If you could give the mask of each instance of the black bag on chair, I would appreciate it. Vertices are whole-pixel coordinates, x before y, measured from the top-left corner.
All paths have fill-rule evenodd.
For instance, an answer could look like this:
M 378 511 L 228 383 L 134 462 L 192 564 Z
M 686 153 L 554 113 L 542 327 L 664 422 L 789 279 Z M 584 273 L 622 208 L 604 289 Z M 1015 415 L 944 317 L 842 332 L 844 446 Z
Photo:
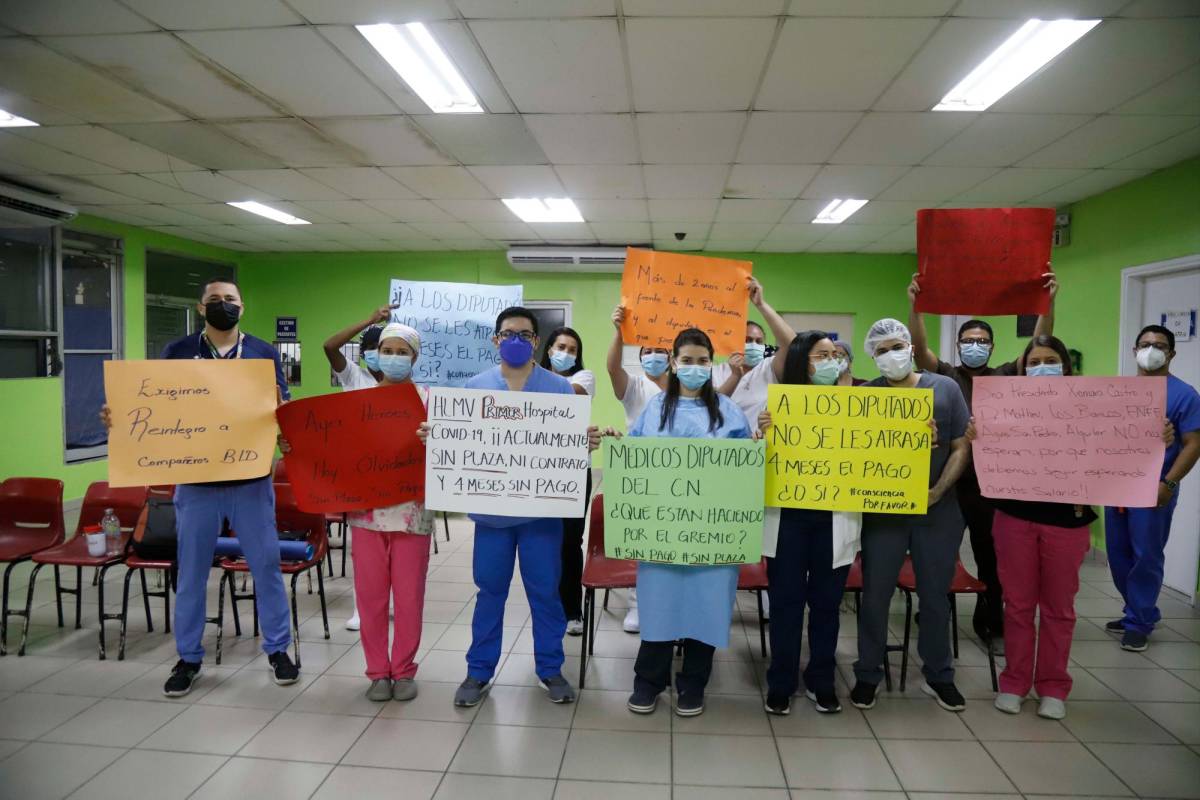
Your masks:
M 139 519 L 132 538 L 132 547 L 137 556 L 147 560 L 175 561 L 177 556 L 177 535 L 175 505 L 172 499 L 163 499 L 151 498 L 145 506 Z

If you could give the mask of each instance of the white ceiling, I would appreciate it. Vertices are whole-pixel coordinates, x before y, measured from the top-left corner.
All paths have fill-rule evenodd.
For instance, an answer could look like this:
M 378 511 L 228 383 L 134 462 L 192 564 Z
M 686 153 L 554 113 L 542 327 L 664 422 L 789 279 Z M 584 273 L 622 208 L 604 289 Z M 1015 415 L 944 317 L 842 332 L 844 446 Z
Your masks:
M 59 195 L 88 213 L 240 250 L 492 249 L 512 243 L 610 244 L 649 243 L 664 249 L 902 252 L 914 249 L 914 213 L 924 206 L 1065 205 L 1200 153 L 1200 0 L 203 0 L 0 0 L 0 107 L 39 122 L 43 127 L 0 130 L 0 176 Z M 984 114 L 934 113 L 927 110 L 996 44 L 1032 17 L 1105 17 L 1103 24 Z M 426 21 L 490 113 L 434 116 L 351 26 L 379 22 Z M 510 213 L 500 196 L 573 196 L 587 223 L 526 225 Z M 842 226 L 810 224 L 827 200 L 849 196 L 873 201 Z M 222 204 L 252 198 L 312 221 L 310 226 L 282 226 Z

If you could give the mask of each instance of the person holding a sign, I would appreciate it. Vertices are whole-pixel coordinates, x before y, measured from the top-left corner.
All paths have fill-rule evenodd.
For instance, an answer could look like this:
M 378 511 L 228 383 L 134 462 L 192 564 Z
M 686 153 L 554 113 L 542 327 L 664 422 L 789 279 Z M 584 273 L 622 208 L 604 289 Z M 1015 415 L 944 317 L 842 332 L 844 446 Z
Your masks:
M 985 321 L 977 319 L 968 320 L 960 326 L 957 337 L 958 365 L 939 359 L 929 346 L 923 315 L 917 308 L 921 287 L 916 273 L 908 289 L 910 307 L 909 320 L 916 366 L 925 371 L 950 377 L 957 383 L 969 408 L 972 402 L 974 378 L 995 375 L 1017 375 L 1017 361 L 1011 361 L 993 367 L 988 364 L 994 348 L 993 328 Z M 979 577 L 989 590 L 978 598 L 973 617 L 973 628 L 982 640 L 1003 641 L 1003 616 L 1002 582 L 998 574 L 992 533 L 993 503 L 982 496 L 973 463 L 968 455 L 967 466 L 956 487 L 960 508 L 969 532 Z M 1033 337 L 1054 334 L 1054 306 L 1058 285 L 1055 274 L 1047 262 L 1043 288 L 1049 293 L 1049 310 L 1038 318 Z
M 721 381 L 719 365 L 714 368 L 714 384 L 720 393 L 731 398 L 742 410 L 748 421 L 753 422 L 766 406 L 768 386 L 781 380 L 784 373 L 785 357 L 765 356 L 765 335 L 760 325 L 748 321 L 745 351 L 740 357 L 736 353 L 727 363 L 731 373 Z M 751 277 L 749 281 L 750 300 L 764 317 L 777 343 L 785 352 L 796 336 L 796 332 L 765 300 L 763 288 L 757 280 Z
M 581 581 L 583 566 L 582 540 L 587 512 L 587 501 L 592 494 L 591 469 L 585 476 L 585 501 L 583 514 L 578 518 L 563 518 L 562 567 L 559 591 L 567 621 L 567 634 L 578 637 L 583 634 Z M 595 378 L 593 372 L 584 368 L 582 340 L 577 332 L 568 327 L 560 327 L 551 332 L 548 338 L 549 343 L 543 355 L 541 367 L 568 379 L 575 393 L 592 397 L 595 391 Z
M 682 641 L 684 656 L 681 671 L 675 675 L 676 713 L 681 716 L 694 716 L 704 712 L 704 693 L 711 674 L 715 649 L 727 647 L 739 571 L 738 565 L 692 566 L 638 562 L 637 580 L 642 640 L 635 665 L 634 690 L 626 705 L 633 713 L 648 714 L 655 710 L 659 695 L 671 685 L 671 668 L 675 641 Z M 665 391 L 653 397 L 628 432 L 630 436 L 710 438 L 752 438 L 752 433 L 743 413 L 731 400 L 716 391 L 711 381 L 713 346 L 705 332 L 695 328 L 682 331 L 674 340 L 669 380 Z
M 1200 396 L 1194 388 L 1169 372 L 1175 353 L 1175 333 L 1160 325 L 1148 325 L 1138 334 L 1134 349 L 1139 376 L 1165 377 L 1167 385 L 1166 413 L 1178 439 L 1167 447 L 1162 467 L 1157 508 L 1105 508 L 1106 550 L 1114 583 L 1125 601 L 1124 617 L 1108 622 L 1105 630 L 1122 635 L 1121 648 L 1136 652 L 1147 650 L 1149 636 L 1161 617 L 1157 604 L 1164 573 L 1165 549 L 1181 483 L 1200 459 Z
M 921 689 L 946 710 L 964 711 L 965 701 L 955 685 L 950 637 L 950 606 L 947 594 L 955 572 L 963 531 L 963 519 L 953 489 L 968 461 L 970 444 L 966 437 L 970 414 L 957 383 L 944 375 L 914 371 L 912 337 L 907 327 L 896 319 L 882 319 L 872 325 L 865 339 L 866 350 L 874 359 L 883 376 L 867 383 L 871 387 L 933 389 L 933 417 L 938 438 L 930 460 L 928 511 L 923 515 L 866 513 L 862 531 L 863 589 L 858 625 L 858 658 L 854 666 L 856 684 L 851 693 L 852 704 L 861 709 L 873 708 L 886 654 L 889 606 L 906 553 L 911 554 L 919 599 L 920 619 L 918 645 L 925 681 Z

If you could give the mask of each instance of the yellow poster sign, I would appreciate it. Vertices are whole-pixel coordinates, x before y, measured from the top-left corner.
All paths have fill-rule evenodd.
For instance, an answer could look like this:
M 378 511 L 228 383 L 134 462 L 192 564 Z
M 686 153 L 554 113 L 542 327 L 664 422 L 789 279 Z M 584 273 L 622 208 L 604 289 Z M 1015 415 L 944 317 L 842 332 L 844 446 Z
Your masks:
M 933 390 L 799 385 L 770 385 L 768 400 L 773 425 L 767 433 L 766 499 L 767 506 L 875 513 L 925 514 L 927 509 L 932 432 L 929 425 L 933 410 Z
M 268 359 L 183 359 L 175 360 L 109 361 L 104 364 L 105 393 L 112 420 L 108 446 L 109 485 L 117 486 L 196 483 L 264 477 L 271 471 L 276 438 L 276 389 L 274 364 Z

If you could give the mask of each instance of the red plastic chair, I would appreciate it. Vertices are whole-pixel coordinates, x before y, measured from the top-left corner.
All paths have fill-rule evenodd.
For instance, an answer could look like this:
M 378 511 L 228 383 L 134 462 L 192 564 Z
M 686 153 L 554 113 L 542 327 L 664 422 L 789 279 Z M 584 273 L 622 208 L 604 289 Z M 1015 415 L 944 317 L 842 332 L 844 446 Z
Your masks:
M 761 653 L 764 659 L 767 655 L 767 646 L 766 627 L 768 622 L 765 618 L 761 593 L 769 588 L 766 559 L 762 558 L 759 563 L 749 564 L 742 564 L 739 569 L 739 578 L 737 587 L 738 591 L 748 591 L 756 594 L 757 608 L 760 631 L 760 643 Z
M 580 649 L 581 659 L 579 685 L 580 689 L 584 688 L 587 658 L 594 653 L 594 643 L 596 631 L 595 602 L 595 591 L 602 588 L 606 594 L 613 589 L 627 589 L 636 587 L 637 561 L 608 558 L 605 554 L 604 541 L 604 497 L 602 492 L 597 492 L 591 500 L 586 553 L 586 560 L 581 579 L 584 590 L 583 618 L 584 626 Z
M 3 578 L 3 596 L 0 611 L 0 655 L 6 655 L 8 616 L 27 616 L 26 611 L 9 609 L 9 590 L 11 571 L 19 564 L 30 559 L 33 554 L 62 543 L 65 537 L 63 514 L 63 482 L 55 479 L 18 477 L 5 480 L 0 484 L 0 563 L 7 562 Z M 58 609 L 60 624 L 62 620 L 61 595 L 58 596 Z
M 108 569 L 122 562 L 131 535 L 146 504 L 149 492 L 148 487 L 112 488 L 104 481 L 92 483 L 87 490 L 81 507 L 79 520 L 72 538 L 62 544 L 33 554 L 34 567 L 29 577 L 25 618 L 19 655 L 24 655 L 28 636 L 36 578 L 40 569 L 48 564 L 54 567 L 59 627 L 63 627 L 62 594 L 73 594 L 76 598 L 75 629 L 81 628 L 81 607 L 84 567 L 99 568 L 98 586 L 100 631 L 99 636 L 99 660 L 106 659 L 105 632 L 105 620 L 121 618 L 118 614 L 104 614 L 104 576 Z M 86 527 L 100 524 L 107 508 L 112 508 L 122 528 L 118 555 L 91 556 L 88 552 L 86 538 L 82 533 Z M 59 573 L 62 566 L 76 567 L 76 584 L 74 588 L 63 588 Z
M 856 614 L 858 613 L 861 603 L 861 597 L 863 589 L 863 564 L 861 550 L 856 556 L 849 569 L 845 587 L 845 591 L 853 594 Z M 884 674 L 885 684 L 889 692 L 892 688 L 893 681 L 890 669 L 890 653 L 899 652 L 907 653 L 907 639 L 904 644 L 885 644 Z M 905 594 L 906 601 L 911 603 L 911 595 Z M 904 688 L 904 676 L 902 672 L 901 688 Z M 902 659 L 906 660 L 906 655 L 902 655 Z
M 313 556 L 305 561 L 281 563 L 281 573 L 290 577 L 292 623 L 296 666 L 300 666 L 298 610 L 296 592 L 297 579 L 314 568 L 317 576 L 325 640 L 330 638 L 326 599 L 323 583 L 322 563 L 329 553 L 325 515 L 303 512 L 297 507 L 290 484 L 276 484 L 276 523 L 279 530 L 295 531 L 308 530 L 307 543 L 313 547 Z M 236 634 L 240 636 L 241 628 L 236 605 L 237 599 L 254 599 L 254 592 L 242 594 L 236 592 L 234 582 L 236 573 L 249 574 L 249 565 L 243 558 L 224 558 L 219 563 L 222 573 L 218 596 L 216 663 L 221 664 L 225 590 L 228 583 Z M 255 604 L 254 634 L 258 634 L 257 608 Z

